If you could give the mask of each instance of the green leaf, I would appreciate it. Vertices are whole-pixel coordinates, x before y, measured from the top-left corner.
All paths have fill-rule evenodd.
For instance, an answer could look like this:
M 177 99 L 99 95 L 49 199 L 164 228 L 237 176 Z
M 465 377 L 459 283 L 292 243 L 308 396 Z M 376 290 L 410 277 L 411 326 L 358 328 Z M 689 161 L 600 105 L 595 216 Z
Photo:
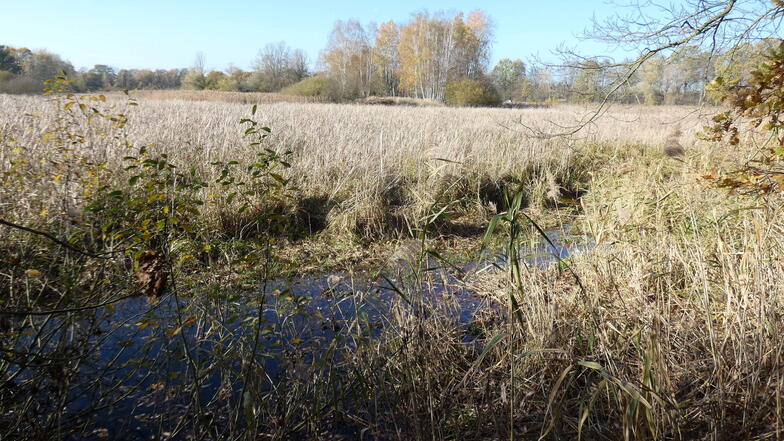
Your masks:
M 478 367 L 481 363 L 488 352 L 494 347 L 504 338 L 509 336 L 509 333 L 502 333 L 497 335 L 490 340 L 485 347 L 483 351 L 480 355 L 475 361 L 473 365 L 474 367 Z
M 501 215 L 494 215 L 491 219 L 483 239 L 483 246 L 487 246 L 489 243 L 491 237 L 497 227 L 498 224 L 501 219 Z
M 602 366 L 599 363 L 590 361 L 579 361 L 578 364 L 585 367 L 596 370 L 603 370 Z
M 381 277 L 389 284 L 391 288 L 390 289 L 399 295 L 407 304 L 411 305 L 411 303 L 409 299 L 386 275 L 382 274 Z

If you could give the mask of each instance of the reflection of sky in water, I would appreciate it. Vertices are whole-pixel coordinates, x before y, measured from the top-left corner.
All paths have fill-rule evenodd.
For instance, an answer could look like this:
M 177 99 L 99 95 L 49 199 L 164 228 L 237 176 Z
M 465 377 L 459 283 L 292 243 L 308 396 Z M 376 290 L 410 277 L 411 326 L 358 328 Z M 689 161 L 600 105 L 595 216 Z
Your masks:
M 121 433 L 127 438 L 149 438 L 156 433 L 157 422 L 155 418 L 162 410 L 171 415 L 182 413 L 185 403 L 166 394 L 192 379 L 187 369 L 182 342 L 184 335 L 197 363 L 203 367 L 214 361 L 214 354 L 255 330 L 253 324 L 247 320 L 258 315 L 259 294 L 222 297 L 192 304 L 180 298 L 183 318 L 209 316 L 208 323 L 214 327 L 209 335 L 195 323 L 183 327 L 182 334 L 169 335 L 178 325 L 174 297 L 168 296 L 153 305 L 144 297 L 127 299 L 111 307 L 85 313 L 84 322 L 99 321 L 101 332 L 87 337 L 86 346 L 90 353 L 79 366 L 78 385 L 69 392 L 68 414 L 75 420 L 94 421 L 96 427 L 108 427 L 111 433 Z M 277 282 L 268 284 L 262 327 L 272 326 L 274 331 L 261 334 L 257 353 L 266 373 L 273 380 L 287 367 L 280 365 L 281 355 L 285 350 L 303 350 L 305 361 L 322 352 L 337 338 L 341 338 L 343 352 L 350 349 L 357 329 L 362 329 L 365 338 L 377 338 L 386 324 L 391 306 L 409 304 L 410 311 L 422 311 L 465 326 L 463 342 L 470 343 L 477 338 L 468 329 L 480 310 L 496 309 L 498 305 L 469 291 L 459 279 L 467 272 L 503 266 L 504 256 L 484 259 L 481 265 L 472 264 L 459 267 L 440 266 L 439 262 L 431 261 L 423 290 L 408 294 L 404 286 L 411 286 L 411 275 L 399 266 L 388 279 L 362 280 L 341 274 L 302 278 L 291 283 Z M 217 399 L 233 401 L 242 386 L 238 379 L 241 368 L 237 360 L 227 360 L 227 365 L 201 378 L 200 398 L 203 406 Z M 587 244 L 573 244 L 568 232 L 547 232 L 555 246 L 546 243 L 521 253 L 526 264 L 541 267 L 573 255 L 591 246 Z M 204 305 L 211 303 L 215 309 L 205 310 Z M 55 327 L 59 324 L 54 319 L 47 326 Z M 29 338 L 18 345 L 22 351 Z M 22 374 L 16 381 L 29 380 Z

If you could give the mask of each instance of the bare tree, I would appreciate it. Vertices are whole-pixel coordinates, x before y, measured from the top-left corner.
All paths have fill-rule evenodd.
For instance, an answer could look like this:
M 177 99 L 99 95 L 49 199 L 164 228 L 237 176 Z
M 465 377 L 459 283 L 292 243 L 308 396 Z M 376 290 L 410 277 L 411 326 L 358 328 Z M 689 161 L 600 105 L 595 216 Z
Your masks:
M 193 67 L 193 70 L 202 74 L 206 73 L 205 72 L 205 60 L 204 53 L 200 51 L 196 53 L 196 55 Z
M 292 50 L 284 41 L 267 44 L 259 53 L 254 64 L 256 89 L 267 92 L 275 92 L 305 78 L 308 74 L 308 60 L 306 54 L 300 49 Z
M 559 50 L 563 66 L 580 69 L 613 69 L 618 73 L 606 86 L 596 109 L 588 114 L 575 127 L 561 128 L 554 134 L 528 128 L 538 136 L 572 135 L 604 114 L 614 96 L 627 85 L 645 65 L 662 57 L 669 57 L 688 47 L 697 48 L 708 53 L 703 62 L 712 63 L 719 54 L 732 54 L 743 42 L 756 41 L 779 36 L 784 9 L 784 0 L 685 0 L 677 4 L 664 4 L 649 0 L 630 0 L 625 2 L 614 2 L 616 13 L 612 16 L 594 20 L 590 29 L 584 33 L 584 38 L 605 43 L 609 51 L 620 50 L 634 54 L 631 59 L 620 61 L 613 60 L 597 65 L 584 62 L 590 58 L 574 50 Z M 706 75 L 713 74 L 706 66 Z
M 329 37 L 327 45 L 321 57 L 322 62 L 337 86 L 340 94 L 343 98 L 350 98 L 358 96 L 368 96 L 372 93 L 376 66 L 373 62 L 373 54 L 371 42 L 371 33 L 359 22 L 354 20 L 336 22 Z
M 309 75 L 309 60 L 307 55 L 302 49 L 295 49 L 291 54 L 289 60 L 289 69 L 292 82 L 298 82 L 305 78 Z
M 253 67 L 258 74 L 258 89 L 265 91 L 275 91 L 279 90 L 287 85 L 286 72 L 288 67 L 291 50 L 282 40 L 281 42 L 267 44 L 259 53 Z

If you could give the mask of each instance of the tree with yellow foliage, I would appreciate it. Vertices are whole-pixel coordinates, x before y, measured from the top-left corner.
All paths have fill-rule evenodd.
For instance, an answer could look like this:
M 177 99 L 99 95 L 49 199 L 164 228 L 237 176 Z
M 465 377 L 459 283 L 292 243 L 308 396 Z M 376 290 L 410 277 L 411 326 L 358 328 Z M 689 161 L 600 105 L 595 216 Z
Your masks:
M 400 65 L 399 76 L 402 89 L 414 97 L 443 100 L 446 86 L 450 81 L 464 77 L 475 78 L 482 76 L 486 68 L 492 34 L 490 19 L 481 11 L 470 12 L 467 22 L 461 13 L 451 17 L 441 14 L 432 16 L 423 12 L 414 15 L 410 22 L 401 26 L 399 49 Z

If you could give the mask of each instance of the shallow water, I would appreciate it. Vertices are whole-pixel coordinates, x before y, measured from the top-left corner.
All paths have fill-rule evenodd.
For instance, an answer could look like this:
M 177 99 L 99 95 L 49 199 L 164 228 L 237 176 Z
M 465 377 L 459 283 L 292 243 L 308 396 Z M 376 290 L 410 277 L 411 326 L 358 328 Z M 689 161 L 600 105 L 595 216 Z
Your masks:
M 50 402 L 51 391 L 41 390 L 35 392 L 43 408 L 61 406 L 66 409 L 66 439 L 104 439 L 103 435 L 122 434 L 125 439 L 158 439 L 165 436 L 160 415 L 182 413 L 191 397 L 184 387 L 192 381 L 186 355 L 186 342 L 192 359 L 206 375 L 199 379 L 198 402 L 203 406 L 222 407 L 228 413 L 238 401 L 243 385 L 240 379 L 243 368 L 237 359 L 220 360 L 220 368 L 213 366 L 216 355 L 254 334 L 257 328 L 263 330 L 257 341 L 257 359 L 268 379 L 265 388 L 274 388 L 280 374 L 291 375 L 298 365 L 287 362 L 290 351 L 300 351 L 299 366 L 307 365 L 341 341 L 340 351 L 351 351 L 353 338 L 378 338 L 386 327 L 393 308 L 415 308 L 426 303 L 429 312 L 464 328 L 463 342 L 482 344 L 469 329 L 480 311 L 498 308 L 491 300 L 475 295 L 460 280 L 471 272 L 503 267 L 504 257 L 499 256 L 462 266 L 442 266 L 432 260 L 426 275 L 412 273 L 399 261 L 384 277 L 354 276 L 343 273 L 304 277 L 293 281 L 274 280 L 254 293 L 210 296 L 193 301 L 168 295 L 153 304 L 143 297 L 131 298 L 81 315 L 76 321 L 42 320 L 25 330 L 31 336 L 20 339 L 16 347 L 19 352 L 30 352 L 34 346 L 41 353 L 65 355 L 64 348 L 58 345 L 66 336 L 83 335 L 67 347 L 69 357 L 79 351 L 75 381 L 71 382 L 65 403 Z M 545 244 L 532 248 L 524 257 L 526 265 L 545 266 L 590 248 L 590 244 L 573 243 L 568 231 L 547 232 L 556 246 Z M 14 372 L 15 386 L 23 390 L 25 384 L 34 380 L 35 368 Z M 50 343 L 33 342 L 41 334 L 50 335 Z M 405 286 L 420 286 L 424 289 L 413 292 Z M 333 361 L 338 362 L 343 355 L 338 350 Z

